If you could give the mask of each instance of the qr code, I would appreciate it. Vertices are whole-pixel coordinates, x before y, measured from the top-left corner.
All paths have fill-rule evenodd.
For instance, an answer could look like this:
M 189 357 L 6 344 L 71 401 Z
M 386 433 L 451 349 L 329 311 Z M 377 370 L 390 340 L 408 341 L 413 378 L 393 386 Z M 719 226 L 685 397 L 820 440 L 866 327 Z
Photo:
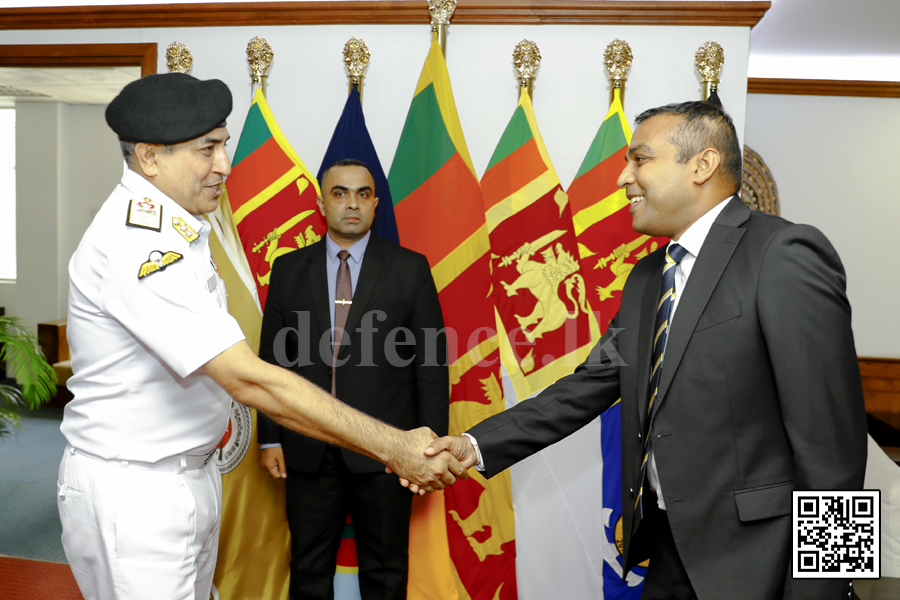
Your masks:
M 793 491 L 793 578 L 835 578 L 876 579 L 880 577 L 880 490 L 861 491 Z

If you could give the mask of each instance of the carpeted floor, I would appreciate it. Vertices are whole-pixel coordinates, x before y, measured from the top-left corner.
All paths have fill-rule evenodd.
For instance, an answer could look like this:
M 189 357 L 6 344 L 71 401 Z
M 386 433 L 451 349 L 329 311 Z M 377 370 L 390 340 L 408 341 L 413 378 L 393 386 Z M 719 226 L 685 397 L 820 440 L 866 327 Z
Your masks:
M 0 441 L 0 597 L 4 600 L 83 600 L 65 558 L 60 539 L 61 529 L 56 503 L 56 486 L 58 466 L 66 443 L 59 429 L 62 417 L 62 408 L 44 408 L 38 411 L 26 413 L 22 422 L 22 429 Z
M 83 600 L 68 565 L 8 557 L 0 557 L 0 597 L 4 600 Z
M 61 563 L 66 562 L 60 539 L 61 530 L 56 501 L 58 467 L 66 442 L 59 430 L 63 410 L 45 408 L 23 417 L 22 431 L 17 431 L 0 442 L 0 555 Z

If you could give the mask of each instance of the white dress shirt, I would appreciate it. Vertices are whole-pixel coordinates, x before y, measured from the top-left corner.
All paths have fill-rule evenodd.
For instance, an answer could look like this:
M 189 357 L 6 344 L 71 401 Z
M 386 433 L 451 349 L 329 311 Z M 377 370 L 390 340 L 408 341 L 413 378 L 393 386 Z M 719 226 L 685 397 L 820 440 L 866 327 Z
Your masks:
M 686 253 L 682 259 L 676 267 L 672 309 L 669 318 L 668 328 L 671 328 L 680 299 L 698 255 L 715 220 L 731 198 L 730 196 L 718 204 L 689 226 L 679 240 L 673 240 L 669 244 L 676 243 L 685 248 Z M 659 480 L 654 451 L 651 443 L 650 450 L 650 462 L 647 474 L 649 485 L 657 494 L 659 508 L 665 510 L 663 491 Z M 666 366 L 664 357 L 661 369 L 665 370 Z

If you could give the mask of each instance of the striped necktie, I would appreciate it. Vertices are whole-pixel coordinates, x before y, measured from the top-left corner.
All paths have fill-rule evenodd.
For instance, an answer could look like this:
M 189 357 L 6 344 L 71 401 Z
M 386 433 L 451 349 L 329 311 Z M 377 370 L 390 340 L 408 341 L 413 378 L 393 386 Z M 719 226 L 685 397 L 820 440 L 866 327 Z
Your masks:
M 635 503 L 635 509 L 640 509 L 643 518 L 642 492 L 646 481 L 650 449 L 650 436 L 657 406 L 656 401 L 667 339 L 668 326 L 675 298 L 675 275 L 676 267 L 687 253 L 686 249 L 676 243 L 670 243 L 666 253 L 666 260 L 663 271 L 660 299 L 657 310 L 654 329 L 654 336 L 653 357 L 650 384 L 650 396 L 645 429 L 643 439 L 643 458 L 641 469 L 640 485 Z

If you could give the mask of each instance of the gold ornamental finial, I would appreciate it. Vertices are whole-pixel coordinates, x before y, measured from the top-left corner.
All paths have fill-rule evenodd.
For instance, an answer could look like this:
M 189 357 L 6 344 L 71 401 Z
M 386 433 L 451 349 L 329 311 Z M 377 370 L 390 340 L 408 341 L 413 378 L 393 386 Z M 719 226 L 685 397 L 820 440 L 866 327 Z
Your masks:
M 610 84 L 610 102 L 612 103 L 615 93 L 615 89 L 620 89 L 620 98 L 624 103 L 624 86 L 633 59 L 633 55 L 630 46 L 625 40 L 615 39 L 608 44 L 604 52 L 604 61 L 609 74 Z
M 264 38 L 258 37 L 254 37 L 249 42 L 246 50 L 251 70 L 252 83 L 261 84 L 263 91 L 263 95 L 265 95 L 267 74 L 273 58 L 273 51 L 268 41 Z
M 346 42 L 343 51 L 344 60 L 348 73 L 350 88 L 351 92 L 354 85 L 358 85 L 362 94 L 362 85 L 368 63 L 370 58 L 370 54 L 367 45 L 361 38 L 353 37 Z
M 541 60 L 541 55 L 538 46 L 532 41 L 524 39 L 517 44 L 514 50 L 513 55 L 514 64 L 518 75 L 520 86 L 525 88 L 531 97 L 533 93 L 533 82 Z
M 446 36 L 447 28 L 454 13 L 457 5 L 457 0 L 428 0 L 429 8 L 429 12 L 431 16 L 431 27 L 433 32 L 437 32 L 439 37 L 439 44 L 446 57 Z
M 167 47 L 166 55 L 169 72 L 176 73 L 183 73 L 187 74 L 191 69 L 193 58 L 191 53 L 185 44 L 178 42 L 174 42 Z
M 700 73 L 702 78 L 703 88 L 703 100 L 707 100 L 712 92 L 716 91 L 719 83 L 721 70 L 724 63 L 724 52 L 722 46 L 718 43 L 714 41 L 707 41 L 699 47 L 695 53 L 695 65 Z

